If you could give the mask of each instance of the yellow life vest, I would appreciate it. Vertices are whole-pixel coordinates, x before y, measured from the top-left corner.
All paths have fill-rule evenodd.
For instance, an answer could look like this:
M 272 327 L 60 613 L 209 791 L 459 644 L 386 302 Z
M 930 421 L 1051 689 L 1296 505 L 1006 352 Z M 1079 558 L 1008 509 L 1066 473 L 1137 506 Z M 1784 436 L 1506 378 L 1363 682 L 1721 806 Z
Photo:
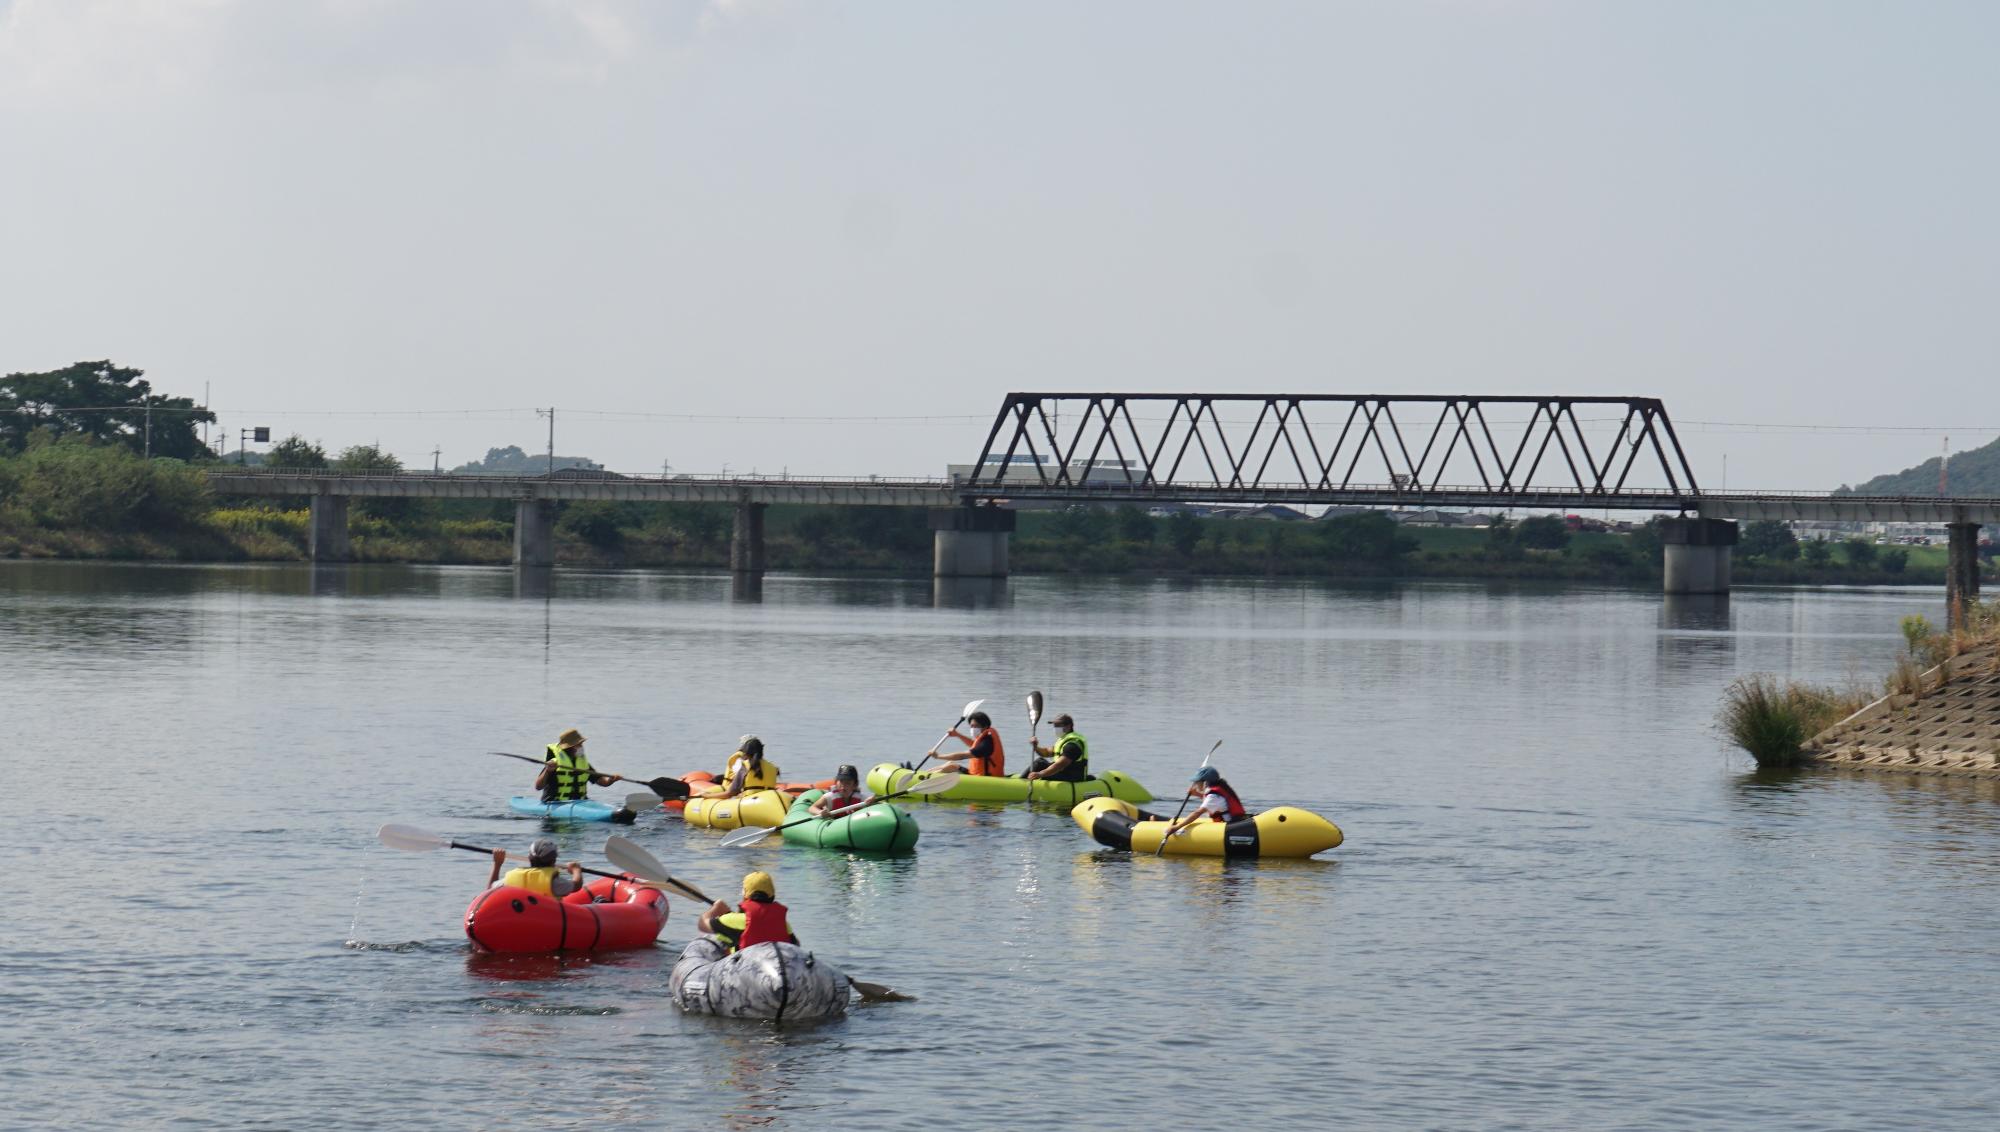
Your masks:
M 547 747 L 547 758 L 554 766 L 553 796 L 545 800 L 560 802 L 583 800 L 588 797 L 588 785 L 594 772 L 586 756 L 578 751 L 552 744 Z
M 751 769 L 746 773 L 742 789 L 745 791 L 775 787 L 779 780 L 779 768 L 767 758 L 761 761 L 761 770 Z M 739 767 L 748 764 L 750 758 L 739 750 L 731 755 L 726 765 L 721 781 L 726 785 L 732 782 Z
M 510 870 L 503 875 L 501 883 L 508 886 L 519 887 L 538 894 L 552 894 L 552 880 L 560 870 L 554 866 L 548 867 L 521 867 Z

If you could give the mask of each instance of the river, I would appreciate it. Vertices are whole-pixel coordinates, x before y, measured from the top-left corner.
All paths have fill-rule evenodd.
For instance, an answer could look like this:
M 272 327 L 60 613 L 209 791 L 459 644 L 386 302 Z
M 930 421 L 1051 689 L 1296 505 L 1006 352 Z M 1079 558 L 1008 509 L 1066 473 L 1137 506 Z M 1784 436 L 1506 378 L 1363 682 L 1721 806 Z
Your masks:
M 1736 675 L 1760 669 L 1831 682 L 1876 678 L 1901 648 L 1897 618 L 1940 611 L 1940 591 L 1744 589 L 1722 603 L 1580 586 L 1018 579 L 937 593 L 928 581 L 770 577 L 759 604 L 732 602 L 724 576 L 565 573 L 525 592 L 507 569 L 179 567 L 0 562 L 0 668 L 20 796 L 2 841 L 25 884 L 0 950 L 0 1125 L 94 1128 L 1273 1128 L 1990 1128 L 2000 1117 L 1990 1043 L 2000 997 L 2000 784 L 1822 771 L 1761 776 L 1713 730 L 1718 694 Z M 748 867 L 770 869 L 805 941 L 855 975 L 918 995 L 819 1026 L 781 1028 L 679 1015 L 665 997 L 666 972 L 698 909 L 677 898 L 660 948 L 592 959 L 498 960 L 470 953 L 459 922 L 489 863 L 470 852 L 393 852 L 373 836 L 388 821 L 523 851 L 543 825 L 505 812 L 534 770 L 484 752 L 532 752 L 574 724 L 600 767 L 643 777 L 717 767 L 740 733 L 756 731 L 788 778 L 919 755 L 970 699 L 984 696 L 1018 762 L 1029 689 L 1075 715 L 1100 768 L 1125 770 L 1167 797 L 1220 737 L 1217 763 L 1253 806 L 1299 804 L 1337 821 L 1348 843 L 1311 861 L 1238 864 L 1129 856 L 1098 848 L 1062 811 L 917 803 L 923 840 L 912 857 L 875 860 L 767 843 L 740 851 L 655 813 L 626 831 L 696 885 L 726 893 Z M 564 852 L 599 864 L 606 827 L 562 826 Z

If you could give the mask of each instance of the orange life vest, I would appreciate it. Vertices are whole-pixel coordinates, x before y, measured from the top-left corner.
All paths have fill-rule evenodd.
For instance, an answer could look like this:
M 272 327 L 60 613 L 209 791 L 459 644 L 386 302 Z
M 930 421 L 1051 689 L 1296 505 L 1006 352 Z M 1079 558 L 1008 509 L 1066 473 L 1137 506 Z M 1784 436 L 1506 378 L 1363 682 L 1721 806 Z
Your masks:
M 967 761 L 968 773 L 978 776 L 989 776 L 1000 777 L 1005 775 L 1005 765 L 1004 746 L 996 729 L 989 727 L 984 736 L 992 738 L 992 752 L 990 756 L 972 758 Z

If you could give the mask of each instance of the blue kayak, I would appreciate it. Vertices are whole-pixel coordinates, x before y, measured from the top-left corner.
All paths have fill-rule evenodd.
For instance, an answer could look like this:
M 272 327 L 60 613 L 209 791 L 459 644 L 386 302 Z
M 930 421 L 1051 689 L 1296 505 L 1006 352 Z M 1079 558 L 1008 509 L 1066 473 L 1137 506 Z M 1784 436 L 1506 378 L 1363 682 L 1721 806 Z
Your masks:
M 587 800 L 558 803 L 543 802 L 539 797 L 516 797 L 509 798 L 510 809 L 519 814 L 556 819 L 587 821 L 612 821 L 619 808 L 603 802 Z

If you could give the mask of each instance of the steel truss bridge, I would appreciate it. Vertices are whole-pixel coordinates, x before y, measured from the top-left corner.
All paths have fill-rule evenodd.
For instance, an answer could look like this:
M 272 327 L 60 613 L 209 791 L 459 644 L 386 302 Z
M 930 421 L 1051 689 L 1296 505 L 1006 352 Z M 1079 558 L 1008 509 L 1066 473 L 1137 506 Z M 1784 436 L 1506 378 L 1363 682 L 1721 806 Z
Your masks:
M 543 476 L 500 476 L 418 472 L 362 473 L 323 469 L 233 468 L 208 471 L 214 490 L 243 495 L 456 498 L 944 507 L 997 503 L 1276 504 L 1403 509 L 1469 508 L 1671 512 L 1699 518 L 2000 524 L 2000 499 L 1789 492 L 1705 492 L 1699 487 L 1662 400 L 1642 397 L 1067 393 L 1009 393 L 972 465 L 949 477 L 658 476 L 565 470 Z

